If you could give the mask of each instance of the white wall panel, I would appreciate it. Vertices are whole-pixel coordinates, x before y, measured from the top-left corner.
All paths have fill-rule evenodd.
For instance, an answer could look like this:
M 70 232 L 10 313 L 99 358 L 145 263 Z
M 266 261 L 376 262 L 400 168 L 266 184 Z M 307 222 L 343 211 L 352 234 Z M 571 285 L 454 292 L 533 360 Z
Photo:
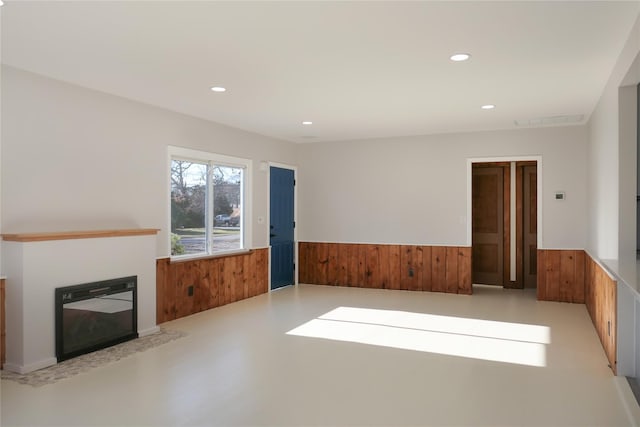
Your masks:
M 1 167 L 2 189 L 2 230 L 7 233 L 120 228 L 162 228 L 158 238 L 157 256 L 168 255 L 168 183 L 167 146 L 174 145 L 254 160 L 253 184 L 253 245 L 260 248 L 268 245 L 268 224 L 257 224 L 257 216 L 267 217 L 267 175 L 257 169 L 261 160 L 295 164 L 295 150 L 292 143 L 276 140 L 68 84 L 5 66 L 2 71 L 2 162 Z
M 465 245 L 467 241 L 467 158 L 514 158 L 520 156 L 542 156 L 542 189 L 544 222 L 543 239 L 545 248 L 583 248 L 585 243 L 586 211 L 586 129 L 583 125 L 558 128 L 525 129 L 513 131 L 482 132 L 315 144 L 300 147 L 300 240 L 347 242 L 447 245 Z M 566 201 L 554 201 L 553 191 L 565 191 Z

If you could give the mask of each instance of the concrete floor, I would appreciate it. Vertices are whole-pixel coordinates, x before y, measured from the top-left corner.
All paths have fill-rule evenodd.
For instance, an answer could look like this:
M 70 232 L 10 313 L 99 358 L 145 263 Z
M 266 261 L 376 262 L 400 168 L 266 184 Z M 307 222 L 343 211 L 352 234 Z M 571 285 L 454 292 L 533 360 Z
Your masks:
M 632 425 L 584 305 L 538 302 L 534 292 L 475 286 L 473 296 L 304 285 L 288 288 L 164 324 L 166 328 L 186 331 L 189 336 L 57 383 L 37 388 L 2 380 L 1 426 L 62 425 L 66 426 L 257 425 L 297 426 L 306 425 L 358 425 L 557 426 L 572 425 L 617 426 Z

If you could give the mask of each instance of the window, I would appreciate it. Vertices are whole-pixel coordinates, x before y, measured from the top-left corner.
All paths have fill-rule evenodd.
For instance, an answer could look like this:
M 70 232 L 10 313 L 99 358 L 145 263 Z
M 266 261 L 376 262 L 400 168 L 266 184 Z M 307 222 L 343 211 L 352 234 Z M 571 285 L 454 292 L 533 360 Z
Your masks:
M 170 158 L 170 179 L 171 229 L 170 238 L 171 256 L 209 255 L 231 251 L 244 250 L 247 246 L 246 237 L 246 209 L 245 202 L 250 160 L 240 159 L 172 147 Z

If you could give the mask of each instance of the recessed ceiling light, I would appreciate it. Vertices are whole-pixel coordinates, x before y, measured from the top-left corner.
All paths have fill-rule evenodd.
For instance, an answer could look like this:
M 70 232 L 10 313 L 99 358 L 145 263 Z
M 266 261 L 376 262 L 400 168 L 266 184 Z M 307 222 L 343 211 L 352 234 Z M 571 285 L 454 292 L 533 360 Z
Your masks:
M 0 1 L 0 7 L 4 5 L 4 2 L 1 0 Z
M 451 56 L 450 55 L 450 60 L 456 62 L 460 62 L 465 61 L 470 59 L 471 55 L 466 53 L 458 53 Z
M 214 86 L 210 89 L 214 92 L 219 92 L 217 93 L 225 92 L 226 90 L 226 88 L 219 86 Z
M 486 110 L 490 110 L 495 108 L 495 105 L 491 104 L 485 104 L 487 105 L 483 105 L 482 104 L 481 109 Z
M 314 123 L 311 121 L 303 121 L 302 124 L 305 125 L 311 125 Z

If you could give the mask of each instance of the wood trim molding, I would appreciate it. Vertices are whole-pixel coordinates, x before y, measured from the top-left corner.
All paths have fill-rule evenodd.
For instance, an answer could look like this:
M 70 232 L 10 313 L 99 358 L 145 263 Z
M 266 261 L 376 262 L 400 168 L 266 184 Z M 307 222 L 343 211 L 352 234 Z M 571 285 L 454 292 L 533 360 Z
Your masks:
M 51 241 L 58 240 L 85 239 L 92 238 L 125 237 L 132 236 L 155 235 L 160 231 L 160 229 L 125 229 L 103 230 L 79 231 L 55 232 L 29 233 L 4 233 L 0 235 L 4 241 L 23 242 Z

